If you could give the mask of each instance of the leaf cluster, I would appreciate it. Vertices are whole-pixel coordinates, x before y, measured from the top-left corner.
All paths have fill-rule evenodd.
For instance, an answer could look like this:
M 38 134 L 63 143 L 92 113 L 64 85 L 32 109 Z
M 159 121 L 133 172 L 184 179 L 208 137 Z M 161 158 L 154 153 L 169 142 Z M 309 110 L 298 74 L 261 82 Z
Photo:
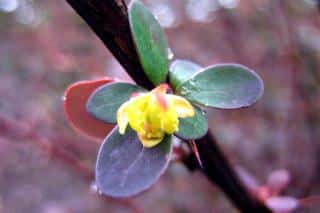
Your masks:
M 174 135 L 184 141 L 194 140 L 204 136 L 208 130 L 208 120 L 204 110 L 207 106 L 222 109 L 233 109 L 250 106 L 260 98 L 263 92 L 263 83 L 260 77 L 253 71 L 243 65 L 235 64 L 220 64 L 207 67 L 203 67 L 190 61 L 179 59 L 174 60 L 171 64 L 168 58 L 168 44 L 159 23 L 146 7 L 139 0 L 133 0 L 128 9 L 131 32 L 141 64 L 148 79 L 156 86 L 162 83 L 168 83 L 175 94 L 183 97 L 193 104 L 196 116 L 179 119 L 179 129 Z M 116 126 L 104 140 L 100 148 L 96 165 L 96 183 L 102 194 L 117 197 L 127 197 L 138 193 L 150 187 L 158 179 L 168 166 L 173 145 L 171 141 L 173 136 L 167 135 L 160 144 L 152 148 L 144 148 L 133 130 L 128 128 L 124 135 L 120 135 Z M 69 95 L 83 89 L 82 85 L 73 85 L 66 93 L 65 109 L 71 122 L 80 129 L 92 136 L 101 136 L 101 132 L 91 135 L 92 128 L 86 128 L 92 124 L 95 128 L 104 128 L 108 124 L 116 124 L 116 113 L 120 106 L 129 99 L 132 94 L 147 91 L 143 88 L 135 84 L 110 80 L 102 84 L 96 81 L 86 83 L 89 89 L 85 90 L 85 94 L 91 94 L 82 99 L 81 105 L 77 107 L 81 109 L 78 113 L 72 113 L 75 106 L 71 104 L 77 101 L 77 97 Z M 87 120 L 86 124 L 75 117 L 83 114 L 87 117 L 95 118 L 95 120 Z M 85 105 L 83 100 L 87 100 Z

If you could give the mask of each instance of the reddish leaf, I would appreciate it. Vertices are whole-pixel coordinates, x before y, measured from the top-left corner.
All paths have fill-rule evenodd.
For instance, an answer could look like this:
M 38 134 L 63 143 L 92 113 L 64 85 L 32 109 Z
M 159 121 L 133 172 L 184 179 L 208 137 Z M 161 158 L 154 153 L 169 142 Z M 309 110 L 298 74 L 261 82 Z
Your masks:
M 87 136 L 92 137 L 96 139 L 101 139 L 105 138 L 108 133 L 113 127 L 113 125 L 107 124 L 101 121 L 96 119 L 92 116 L 86 111 L 86 103 L 89 97 L 94 90 L 103 85 L 114 81 L 108 78 L 104 78 L 104 79 L 88 81 L 81 81 L 73 84 L 69 86 L 64 95 L 64 110 L 67 117 L 70 122 L 72 127 L 79 132 L 83 133 Z

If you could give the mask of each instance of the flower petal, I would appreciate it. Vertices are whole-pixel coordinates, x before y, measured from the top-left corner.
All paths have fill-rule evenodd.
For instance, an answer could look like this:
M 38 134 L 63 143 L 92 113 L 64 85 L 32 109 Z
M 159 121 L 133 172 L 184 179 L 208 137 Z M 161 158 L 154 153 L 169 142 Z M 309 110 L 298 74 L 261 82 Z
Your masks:
M 117 112 L 117 123 L 119 127 L 119 132 L 120 134 L 124 134 L 127 126 L 128 124 L 128 117 L 126 112 L 126 108 L 127 109 L 130 102 L 127 102 L 123 103 L 120 107 Z
M 144 128 L 146 121 L 146 112 L 148 104 L 149 96 L 151 95 L 147 94 L 142 94 L 142 95 L 130 99 L 128 107 L 126 111 L 127 113 L 129 123 L 132 129 L 133 129 L 138 132 L 143 132 L 145 131 Z
M 196 114 L 195 113 L 193 106 L 184 98 L 179 96 L 168 94 L 167 93 L 166 97 L 169 102 L 171 106 L 169 107 L 173 107 L 177 113 L 179 115 L 177 116 L 183 118 L 188 117 L 192 117 Z
M 174 108 L 171 108 L 165 112 L 161 118 L 162 127 L 164 131 L 168 134 L 173 134 L 174 132 L 178 131 L 178 126 L 179 122 L 178 118 L 178 114 L 175 110 Z
M 144 147 L 149 148 L 153 147 L 160 143 L 163 139 L 164 138 L 164 134 L 163 132 L 162 137 L 156 138 L 148 138 L 141 134 L 138 134 L 139 139 L 143 145 Z

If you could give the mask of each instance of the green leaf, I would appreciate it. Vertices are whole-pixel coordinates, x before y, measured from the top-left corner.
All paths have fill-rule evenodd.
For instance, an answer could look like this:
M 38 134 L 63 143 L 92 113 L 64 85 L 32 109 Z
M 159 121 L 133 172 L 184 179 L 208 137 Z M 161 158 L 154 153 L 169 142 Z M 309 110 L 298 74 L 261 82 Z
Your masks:
M 170 160 L 170 156 L 172 152 L 171 140 L 171 136 L 166 136 L 162 142 L 153 148 L 144 148 L 138 138 L 136 133 L 132 129 L 128 128 L 125 135 L 120 135 L 116 127 L 105 140 L 101 146 L 98 154 L 96 166 L 96 183 L 99 190 L 102 194 L 114 197 L 126 197 L 134 195 L 147 189 L 156 182 L 166 169 Z
M 187 140 L 194 140 L 202 137 L 207 133 L 208 129 L 208 120 L 206 116 L 202 110 L 197 107 L 193 107 L 195 108 L 195 116 L 187 118 L 180 118 L 179 121 L 179 131 L 175 133 L 176 136 L 182 139 Z
M 119 108 L 124 102 L 129 100 L 130 97 L 133 93 L 146 91 L 138 86 L 133 84 L 127 83 L 121 83 L 112 83 L 102 86 L 95 90 L 93 94 L 89 97 L 86 108 L 88 112 L 96 118 L 105 122 L 110 123 L 116 123 L 116 113 Z
M 170 70 L 169 75 L 169 80 L 171 87 L 175 90 L 184 82 L 190 78 L 197 72 L 201 70 L 201 66 L 190 61 L 186 60 L 177 59 L 171 64 L 169 70 Z
M 143 68 L 145 73 L 150 80 L 154 85 L 158 85 L 166 80 L 167 73 L 168 67 L 168 45 L 159 23 L 147 8 L 138 0 L 133 0 L 129 7 L 129 18 L 131 30 L 137 51 Z
M 236 64 L 222 64 L 206 68 L 179 86 L 177 93 L 185 97 L 192 102 L 195 103 L 206 106 L 227 109 L 232 109 L 249 106 L 257 101 L 263 95 L 263 82 L 259 76 L 255 72 L 244 66 Z

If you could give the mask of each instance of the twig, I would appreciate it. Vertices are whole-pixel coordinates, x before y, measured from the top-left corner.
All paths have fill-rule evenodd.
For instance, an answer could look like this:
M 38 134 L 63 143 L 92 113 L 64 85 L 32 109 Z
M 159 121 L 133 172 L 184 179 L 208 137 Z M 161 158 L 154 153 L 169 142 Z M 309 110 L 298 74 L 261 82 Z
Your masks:
M 74 9 L 87 23 L 94 31 L 97 35 L 118 60 L 132 78 L 140 85 L 151 90 L 153 86 L 144 74 L 137 54 L 134 48 L 133 40 L 131 36 L 128 19 L 126 6 L 124 0 L 66 0 Z M 257 212 L 262 213 L 267 212 L 271 212 L 266 206 L 259 202 L 257 198 L 251 196 L 243 184 L 239 180 L 230 164 L 217 145 L 216 141 L 212 135 L 209 133 L 201 139 L 195 141 L 204 169 L 200 168 L 195 156 L 191 154 L 190 158 L 184 161 L 189 168 L 195 168 L 199 169 L 213 182 L 218 185 L 242 212 Z
M 91 28 L 108 48 L 111 52 L 137 84 L 143 86 L 147 89 L 152 89 L 153 86 L 144 73 L 136 53 L 135 50 L 129 26 L 126 3 L 122 0 L 66 0 L 74 9 L 87 23 Z
M 78 174 L 82 176 L 87 180 L 92 180 L 94 176 L 92 170 L 86 165 L 82 162 L 78 160 L 78 158 L 61 147 L 60 146 L 50 142 L 48 139 L 42 136 L 35 131 L 34 130 L 29 123 L 22 122 L 18 122 L 8 118 L 1 116 L 0 119 L 0 135 L 11 141 L 28 140 L 36 142 L 43 151 L 48 154 L 51 158 L 56 159 L 66 164 L 74 169 Z

